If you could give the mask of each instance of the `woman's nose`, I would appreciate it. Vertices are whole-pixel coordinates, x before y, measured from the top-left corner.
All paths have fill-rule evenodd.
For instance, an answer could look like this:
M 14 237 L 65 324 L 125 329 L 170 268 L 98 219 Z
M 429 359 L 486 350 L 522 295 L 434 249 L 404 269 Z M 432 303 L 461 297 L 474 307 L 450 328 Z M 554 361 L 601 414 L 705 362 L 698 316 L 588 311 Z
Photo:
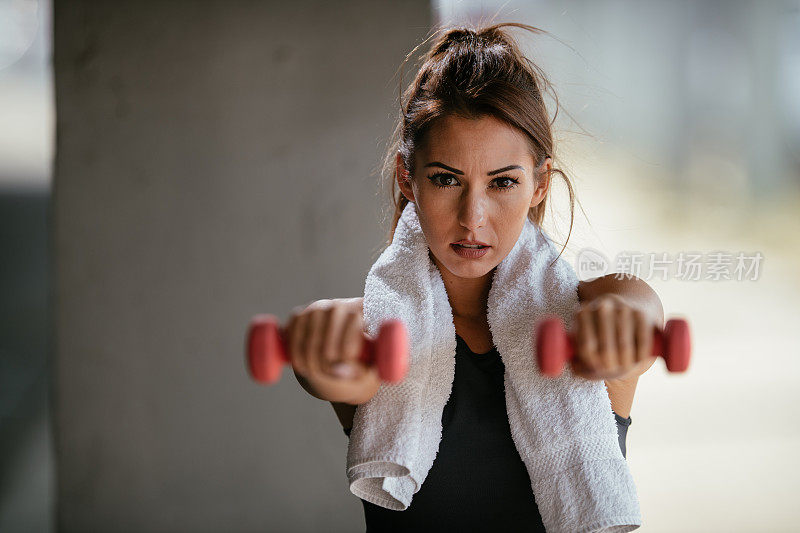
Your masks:
M 481 227 L 485 224 L 485 214 L 486 208 L 484 199 L 477 194 L 467 194 L 462 200 L 460 208 L 459 218 L 462 226 L 471 231 L 473 231 Z

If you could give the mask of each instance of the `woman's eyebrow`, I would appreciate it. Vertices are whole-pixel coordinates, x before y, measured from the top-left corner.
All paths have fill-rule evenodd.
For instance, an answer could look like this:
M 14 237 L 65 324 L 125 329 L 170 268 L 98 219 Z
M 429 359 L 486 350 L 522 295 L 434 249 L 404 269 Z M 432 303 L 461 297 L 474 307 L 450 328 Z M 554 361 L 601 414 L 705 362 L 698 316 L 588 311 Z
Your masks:
M 452 172 L 459 175 L 464 175 L 464 172 L 439 162 L 434 161 L 425 165 L 424 164 L 424 168 L 431 167 L 439 167 Z M 486 173 L 490 176 L 513 169 L 517 169 L 524 170 L 523 166 L 517 165 L 511 165 Z
M 525 169 L 521 166 L 519 165 L 511 165 L 504 167 L 487 173 L 487 175 L 491 176 L 499 173 L 514 169 L 518 169 L 523 170 Z
M 464 172 L 439 162 L 434 161 L 425 165 L 424 168 L 431 167 L 439 167 L 452 172 L 459 175 L 464 175 Z

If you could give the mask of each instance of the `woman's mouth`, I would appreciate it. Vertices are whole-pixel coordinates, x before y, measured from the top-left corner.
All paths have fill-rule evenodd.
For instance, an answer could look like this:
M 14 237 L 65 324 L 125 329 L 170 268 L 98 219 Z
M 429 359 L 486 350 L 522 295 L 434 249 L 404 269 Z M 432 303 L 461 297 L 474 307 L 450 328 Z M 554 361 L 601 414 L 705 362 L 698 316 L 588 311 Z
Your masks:
M 479 258 L 485 255 L 491 247 L 482 245 L 466 245 L 451 243 L 451 247 L 459 256 L 470 259 L 474 259 Z

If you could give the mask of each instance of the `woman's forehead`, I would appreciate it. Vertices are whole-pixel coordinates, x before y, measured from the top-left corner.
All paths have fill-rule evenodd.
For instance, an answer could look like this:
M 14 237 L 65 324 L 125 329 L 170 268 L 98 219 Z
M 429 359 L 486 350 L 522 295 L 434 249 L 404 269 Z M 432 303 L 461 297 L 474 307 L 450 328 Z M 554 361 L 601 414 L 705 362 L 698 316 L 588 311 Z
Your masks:
M 425 140 L 424 145 L 420 147 L 420 157 L 416 160 L 423 165 L 431 161 L 439 161 L 452 166 L 465 165 L 491 166 L 517 164 L 530 168 L 532 162 L 529 144 L 524 134 L 512 126 L 493 117 L 487 116 L 476 119 L 467 119 L 460 117 L 449 116 L 441 119 L 432 126 Z
M 487 115 L 471 119 L 450 115 L 439 119 L 432 124 L 427 136 L 426 143 L 428 150 L 445 149 L 452 149 L 464 145 L 494 143 L 525 148 L 527 144 L 525 134 L 515 127 L 492 116 Z

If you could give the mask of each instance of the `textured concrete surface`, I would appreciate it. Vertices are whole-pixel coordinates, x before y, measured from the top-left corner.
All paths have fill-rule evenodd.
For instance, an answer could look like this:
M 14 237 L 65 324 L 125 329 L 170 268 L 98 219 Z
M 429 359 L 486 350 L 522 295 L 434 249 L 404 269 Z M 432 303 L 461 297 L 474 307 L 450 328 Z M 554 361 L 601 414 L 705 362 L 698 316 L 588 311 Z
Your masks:
M 345 474 L 346 439 L 329 405 L 307 395 L 287 371 L 281 383 L 269 389 L 252 383 L 245 372 L 243 348 L 246 326 L 253 313 L 271 312 L 285 318 L 292 307 L 315 299 L 363 294 L 363 280 L 388 229 L 380 225 L 377 177 L 373 174 L 396 115 L 397 79 L 391 79 L 406 53 L 427 34 L 431 18 L 428 2 L 64 2 L 54 9 L 57 142 L 54 183 L 55 373 L 58 527 L 66 531 L 351 531 L 363 528 L 361 504 L 348 490 Z

